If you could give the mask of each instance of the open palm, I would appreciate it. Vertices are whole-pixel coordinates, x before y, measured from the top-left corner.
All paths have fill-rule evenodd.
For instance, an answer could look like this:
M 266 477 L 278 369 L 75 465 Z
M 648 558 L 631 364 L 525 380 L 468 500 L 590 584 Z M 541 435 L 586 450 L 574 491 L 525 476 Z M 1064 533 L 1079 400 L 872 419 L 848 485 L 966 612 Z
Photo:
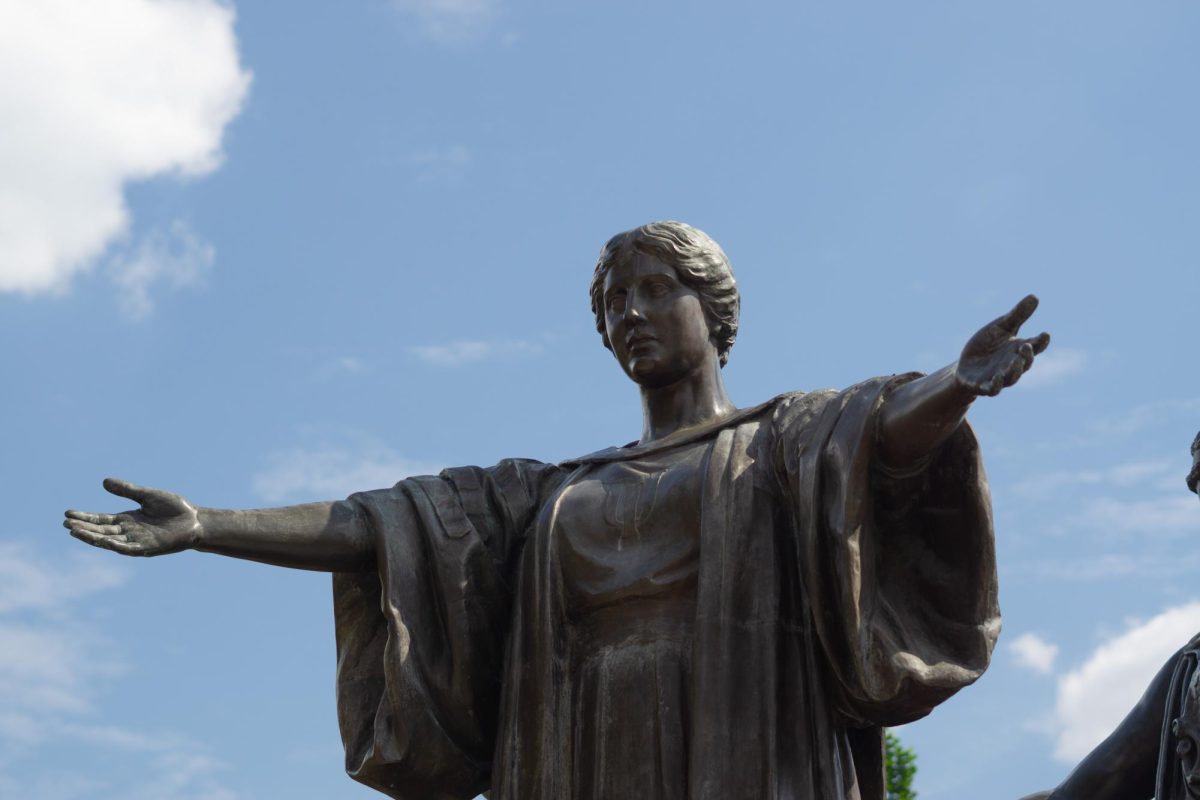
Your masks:
M 961 353 L 955 372 L 958 383 L 973 394 L 994 396 L 1004 388 L 1015 384 L 1032 365 L 1036 356 L 1045 350 L 1051 340 L 1049 334 L 1044 332 L 1035 337 L 1026 339 L 1018 336 L 1020 328 L 1036 310 L 1039 300 L 1033 295 L 1027 295 L 1012 310 L 981 328 L 968 342 Z
M 196 508 L 181 496 L 164 490 L 141 487 L 122 480 L 110 478 L 103 481 L 104 488 L 111 493 L 138 502 L 140 509 L 114 514 L 108 514 L 67 510 L 64 524 L 75 537 L 94 546 L 133 556 L 152 556 L 178 552 L 189 548 L 199 539 L 200 527 Z

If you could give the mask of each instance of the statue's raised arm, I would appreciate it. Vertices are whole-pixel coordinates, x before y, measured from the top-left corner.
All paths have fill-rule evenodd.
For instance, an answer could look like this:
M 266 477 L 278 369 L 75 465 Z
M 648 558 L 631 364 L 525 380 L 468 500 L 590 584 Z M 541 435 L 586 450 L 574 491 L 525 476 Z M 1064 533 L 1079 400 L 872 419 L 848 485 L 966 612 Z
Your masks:
M 89 544 L 129 556 L 158 556 L 191 549 L 283 566 L 333 572 L 362 568 L 370 564 L 374 551 L 369 527 L 365 526 L 353 506 L 345 502 L 322 502 L 268 509 L 232 510 L 198 508 L 179 495 L 162 489 L 142 487 L 120 479 L 108 478 L 102 483 L 109 493 L 137 502 L 140 508 L 114 514 L 67 510 L 64 524 L 73 536 Z
M 1020 329 L 1038 307 L 1038 299 L 1033 295 L 1027 295 L 1008 312 L 984 326 L 968 341 L 956 362 L 936 372 L 903 385 L 890 396 L 882 412 L 880 428 L 880 457 L 891 467 L 903 469 L 921 461 L 957 429 L 974 399 L 979 396 L 993 396 L 1017 382 L 1049 344 L 1051 336 L 1044 332 L 1033 338 L 1020 338 Z

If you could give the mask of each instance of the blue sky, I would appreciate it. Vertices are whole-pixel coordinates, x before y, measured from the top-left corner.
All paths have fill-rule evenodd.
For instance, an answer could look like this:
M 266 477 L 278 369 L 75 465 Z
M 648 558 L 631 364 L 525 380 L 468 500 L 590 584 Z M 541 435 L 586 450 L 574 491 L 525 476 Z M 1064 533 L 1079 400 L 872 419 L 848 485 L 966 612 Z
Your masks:
M 124 509 L 99 487 L 106 474 L 179 491 L 200 505 L 242 507 L 334 498 L 418 472 L 517 455 L 555 461 L 638 436 L 638 397 L 595 335 L 586 292 L 595 255 L 610 234 L 654 219 L 679 218 L 709 231 L 728 252 L 743 291 L 743 325 L 725 377 L 735 403 L 748 406 L 782 391 L 847 385 L 873 375 L 939 367 L 953 360 L 971 333 L 1031 291 L 1043 301 L 1028 331 L 1051 330 L 1053 345 L 1022 384 L 971 411 L 993 487 L 1005 632 L 983 681 L 899 735 L 918 751 L 921 800 L 1003 800 L 1054 784 L 1135 699 L 1159 662 L 1200 626 L 1200 506 L 1183 484 L 1199 419 L 1200 106 L 1195 102 L 1200 12 L 1190 3 L 922 3 L 825 6 L 809 3 L 523 3 L 488 0 L 215 3 L 211 0 L 0 0 L 0 316 L 5 520 L 0 528 L 0 795 L 41 800 L 230 800 L 377 796 L 343 776 L 333 701 L 334 654 L 328 577 L 195 554 L 143 561 L 88 550 L 58 527 L 63 508 Z

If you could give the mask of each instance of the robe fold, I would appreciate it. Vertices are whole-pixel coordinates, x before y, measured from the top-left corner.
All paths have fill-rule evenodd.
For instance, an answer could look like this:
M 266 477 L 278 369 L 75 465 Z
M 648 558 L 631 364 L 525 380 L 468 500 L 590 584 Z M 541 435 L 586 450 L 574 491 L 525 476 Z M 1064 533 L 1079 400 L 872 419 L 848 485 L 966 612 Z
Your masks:
M 492 468 L 455 468 L 348 498 L 378 541 L 376 571 L 334 576 L 339 718 L 350 776 L 399 800 L 459 800 L 489 789 L 493 800 L 554 800 L 601 796 L 594 787 L 578 786 L 577 762 L 593 763 L 604 754 L 576 751 L 578 680 L 570 654 L 575 633 L 566 610 L 558 509 L 563 493 L 603 464 L 702 445 L 699 548 L 685 741 L 686 773 L 658 776 L 690 800 L 884 800 L 882 727 L 915 720 L 983 674 L 1000 628 L 990 502 L 975 440 L 966 423 L 924 463 L 902 475 L 885 468 L 874 455 L 879 410 L 888 391 L 912 376 L 874 379 L 841 392 L 794 393 L 642 446 L 615 448 L 556 465 L 509 459 Z

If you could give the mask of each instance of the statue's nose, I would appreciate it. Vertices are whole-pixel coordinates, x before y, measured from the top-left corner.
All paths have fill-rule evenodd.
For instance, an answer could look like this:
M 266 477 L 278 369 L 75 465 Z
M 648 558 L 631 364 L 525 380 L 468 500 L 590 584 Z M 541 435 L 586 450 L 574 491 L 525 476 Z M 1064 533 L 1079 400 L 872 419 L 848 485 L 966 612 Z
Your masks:
M 625 316 L 628 322 L 641 322 L 645 320 L 645 316 L 640 303 L 636 298 L 630 298 L 626 310 Z

